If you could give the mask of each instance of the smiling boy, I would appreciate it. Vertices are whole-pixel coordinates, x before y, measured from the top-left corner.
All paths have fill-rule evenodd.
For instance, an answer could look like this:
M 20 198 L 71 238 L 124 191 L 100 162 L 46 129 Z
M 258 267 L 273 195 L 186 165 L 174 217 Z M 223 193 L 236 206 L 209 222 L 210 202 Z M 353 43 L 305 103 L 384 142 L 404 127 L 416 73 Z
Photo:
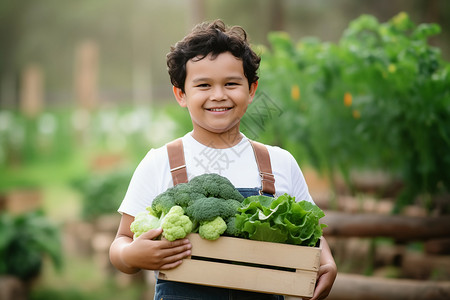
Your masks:
M 258 83 L 257 71 L 259 67 L 260 58 L 252 51 L 248 43 L 245 31 L 240 27 L 226 27 L 220 20 L 210 23 L 203 23 L 194 28 L 192 32 L 173 47 L 167 57 L 167 64 L 175 98 L 181 107 L 186 107 L 192 120 L 193 130 L 175 141 L 156 149 L 151 149 L 136 169 L 119 211 L 122 215 L 117 235 L 110 248 L 110 258 L 114 266 L 125 273 L 135 273 L 141 269 L 154 270 L 161 270 L 173 268 L 181 264 L 183 259 L 191 254 L 191 245 L 188 239 L 173 241 L 152 240 L 161 234 L 161 229 L 151 230 L 134 240 L 130 227 L 135 215 L 148 207 L 156 196 L 175 184 L 205 173 L 217 173 L 229 179 L 245 197 L 261 193 L 268 193 L 276 196 L 287 193 L 299 200 L 313 201 L 310 195 L 302 173 L 296 161 L 290 153 L 280 148 L 252 142 L 241 133 L 239 129 L 241 119 L 254 98 Z M 280 296 L 157 280 L 155 299 L 228 299 L 284 299 Z M 312 299 L 324 299 L 330 291 L 335 279 L 337 271 L 330 249 L 324 239 L 316 289 Z M 263 160 L 257 159 L 259 151 L 266 153 Z M 268 175 L 260 170 L 268 166 L 270 171 Z M 181 159 L 182 163 L 174 167 L 172 163 Z
M 226 148 L 234 146 L 242 139 L 241 135 L 227 134 L 238 132 L 240 121 L 254 97 L 257 86 L 257 81 L 250 84 L 244 74 L 242 61 L 229 52 L 225 52 L 215 56 L 209 54 L 204 58 L 200 60 L 189 60 L 186 64 L 186 75 L 184 89 L 173 86 L 174 94 L 180 106 L 188 108 L 193 125 L 192 137 L 199 142 L 205 145 L 213 144 L 215 148 Z

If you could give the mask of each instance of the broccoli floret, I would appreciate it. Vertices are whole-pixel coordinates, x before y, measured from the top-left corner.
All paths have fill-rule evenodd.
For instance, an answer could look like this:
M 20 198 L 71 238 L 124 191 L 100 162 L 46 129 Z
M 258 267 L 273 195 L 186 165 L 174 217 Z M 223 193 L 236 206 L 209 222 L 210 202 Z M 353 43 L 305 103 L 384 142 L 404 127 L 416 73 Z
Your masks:
M 199 198 L 203 198 L 204 197 L 203 193 L 200 193 L 201 190 L 198 189 L 194 186 L 189 183 L 181 183 L 172 188 L 171 189 L 171 195 L 174 197 L 175 201 L 175 205 L 177 205 L 183 207 L 184 209 L 189 206 L 192 202 Z
M 169 189 L 164 192 L 158 195 L 152 202 L 151 207 L 152 211 L 156 214 L 157 217 L 161 218 L 161 216 L 167 214 L 172 207 L 176 205 L 174 196 L 171 189 Z
M 218 198 L 211 197 L 204 198 L 198 199 L 192 203 L 189 207 L 186 208 L 186 214 L 192 219 L 200 222 L 205 221 L 210 221 L 214 219 L 219 216 L 224 220 L 230 217 L 235 215 L 238 211 L 237 210 L 241 203 L 236 200 L 226 200 Z
M 184 215 L 184 211 L 182 207 L 178 206 L 173 206 L 169 211 L 162 221 L 161 226 L 163 230 L 162 234 L 167 240 L 172 241 L 183 238 L 192 231 L 192 223 L 188 216 Z
M 236 217 L 234 216 L 232 217 L 230 217 L 226 223 L 227 224 L 227 228 L 225 232 L 226 234 L 230 236 L 241 237 L 242 235 L 241 231 L 236 227 Z
M 216 217 L 214 220 L 210 221 L 205 221 L 200 223 L 199 231 L 199 235 L 203 238 L 209 240 L 215 240 L 219 238 L 225 231 L 227 229 L 227 225 L 224 220 L 220 217 Z
M 205 192 L 205 197 L 213 197 L 225 199 L 233 199 L 241 202 L 245 199 L 228 179 L 218 174 L 211 173 L 197 176 L 188 183 L 194 186 L 201 187 Z
M 181 183 L 172 188 L 172 194 L 175 200 L 176 205 L 183 207 L 187 207 L 188 206 L 191 199 L 190 194 L 192 193 L 192 189 L 188 183 Z
M 147 212 L 141 212 L 136 215 L 135 220 L 131 223 L 130 228 L 130 229 L 134 234 L 134 238 L 138 237 L 142 234 L 152 229 L 156 229 L 159 228 L 160 224 L 160 219 L 154 216 Z

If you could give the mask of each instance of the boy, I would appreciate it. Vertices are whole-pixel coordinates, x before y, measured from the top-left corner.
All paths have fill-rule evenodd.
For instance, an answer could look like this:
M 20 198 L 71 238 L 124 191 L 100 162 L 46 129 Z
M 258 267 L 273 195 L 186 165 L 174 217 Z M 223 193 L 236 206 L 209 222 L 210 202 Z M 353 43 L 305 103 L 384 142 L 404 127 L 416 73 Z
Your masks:
M 157 149 L 151 149 L 136 169 L 125 197 L 119 209 L 122 215 L 117 235 L 110 248 L 110 258 L 114 266 L 125 273 L 134 273 L 141 269 L 160 270 L 173 268 L 182 263 L 182 259 L 190 255 L 191 243 L 186 239 L 171 242 L 152 239 L 161 235 L 162 229 L 152 230 L 133 241 L 133 234 L 129 229 L 135 215 L 151 205 L 152 199 L 173 185 L 187 180 L 204 173 L 217 173 L 228 178 L 245 197 L 263 191 L 277 196 L 287 193 L 299 200 L 312 200 L 300 168 L 290 153 L 277 147 L 261 145 L 268 151 L 269 156 L 265 162 L 258 161 L 254 144 L 245 137 L 239 130 L 240 121 L 254 97 L 258 84 L 257 71 L 259 67 L 260 58 L 253 52 L 248 44 L 245 31 L 240 27 L 227 28 L 221 20 L 200 24 L 188 35 L 173 47 L 167 57 L 167 63 L 175 97 L 179 105 L 188 109 L 194 130 L 178 140 L 175 153 L 169 149 L 174 149 L 174 142 Z M 231 299 L 284 299 L 280 296 L 247 292 L 158 280 L 156 286 L 155 299 Z M 316 290 L 312 299 L 324 299 L 330 291 L 336 276 L 337 270 L 330 249 L 324 240 Z M 260 175 L 261 166 L 268 161 L 270 175 Z M 172 162 L 180 158 L 183 162 L 177 167 L 173 167 Z

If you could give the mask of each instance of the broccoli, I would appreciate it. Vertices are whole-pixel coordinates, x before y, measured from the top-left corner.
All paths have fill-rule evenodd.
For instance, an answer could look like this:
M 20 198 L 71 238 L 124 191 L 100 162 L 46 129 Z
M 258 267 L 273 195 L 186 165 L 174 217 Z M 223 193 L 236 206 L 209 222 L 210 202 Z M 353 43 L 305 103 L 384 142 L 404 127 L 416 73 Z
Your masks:
M 242 204 L 236 200 L 226 200 L 213 197 L 204 197 L 193 202 L 191 205 L 186 208 L 186 213 L 190 218 L 200 222 L 205 221 L 210 221 L 214 219 L 218 216 L 222 217 L 225 220 L 237 213 L 237 209 Z
M 236 217 L 234 216 L 228 219 L 226 223 L 227 224 L 227 228 L 225 232 L 227 236 L 228 235 L 230 236 L 241 237 L 242 235 L 242 234 L 241 230 L 236 227 Z
M 207 197 L 213 197 L 225 199 L 233 199 L 241 202 L 245 199 L 234 186 L 227 178 L 217 174 L 211 173 L 197 176 L 188 183 L 205 191 L 204 195 Z
M 184 208 L 188 207 L 191 203 L 197 199 L 205 197 L 204 196 L 204 191 L 203 191 L 188 183 L 181 183 L 172 188 L 172 196 L 175 200 L 175 204 Z
M 228 179 L 217 174 L 204 174 L 193 178 L 193 179 L 187 183 L 182 183 L 168 189 L 164 192 L 158 195 L 153 201 L 151 207 L 155 216 L 159 217 L 163 214 L 167 214 L 171 207 L 177 205 L 185 209 L 193 202 L 200 198 L 209 197 L 215 197 L 228 200 L 229 199 L 233 199 L 242 202 L 244 198 L 235 188 L 234 186 Z
M 162 234 L 167 240 L 172 241 L 183 238 L 192 231 L 192 227 L 193 225 L 191 221 L 188 216 L 184 215 L 184 211 L 182 207 L 178 206 L 173 206 L 169 211 L 163 218 L 161 226 L 163 230 Z
M 213 221 L 208 221 L 200 222 L 199 233 L 200 236 L 205 239 L 210 240 L 215 240 L 219 238 L 226 230 L 227 229 L 227 225 L 224 220 L 220 217 L 219 216 L 212 220 Z
M 164 192 L 158 195 L 147 209 L 152 215 L 164 221 L 172 207 L 177 206 L 184 210 L 192 223 L 192 227 L 189 231 L 197 232 L 202 222 L 209 221 L 213 221 L 216 217 L 220 217 L 227 224 L 229 217 L 234 217 L 244 198 L 228 179 L 220 175 L 211 173 L 212 174 L 204 174 L 193 178 L 187 183 L 181 183 L 173 187 L 169 188 Z M 142 228 L 142 232 L 148 231 Z
M 148 212 L 141 212 L 136 215 L 135 220 L 131 223 L 130 228 L 130 229 L 134 234 L 134 238 L 138 237 L 142 234 L 152 229 L 156 229 L 160 227 L 160 219 L 152 215 Z
M 153 201 L 151 207 L 151 212 L 156 215 L 154 216 L 161 218 L 163 214 L 164 215 L 168 213 L 171 208 L 176 205 L 174 197 L 171 189 L 169 189 L 164 192 L 158 195 Z M 146 209 L 149 210 L 149 208 Z

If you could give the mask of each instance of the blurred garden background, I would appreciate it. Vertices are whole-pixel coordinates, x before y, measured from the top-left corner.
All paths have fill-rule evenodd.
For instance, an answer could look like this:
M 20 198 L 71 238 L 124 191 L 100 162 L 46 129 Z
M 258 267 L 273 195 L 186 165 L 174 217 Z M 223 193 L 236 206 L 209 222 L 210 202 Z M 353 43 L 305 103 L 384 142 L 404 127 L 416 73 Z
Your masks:
M 248 137 L 289 150 L 299 162 L 316 203 L 325 211 L 326 233 L 340 271 L 330 299 L 449 299 L 450 284 L 450 2 L 445 0 L 381 0 L 377 1 L 333 0 L 300 1 L 288 0 L 169 0 L 165 1 L 133 0 L 62 1 L 58 0 L 20 1 L 2 0 L 0 7 L 0 299 L 152 299 L 152 287 L 141 273 L 131 276 L 116 272 L 109 263 L 108 251 L 120 218 L 116 211 L 125 193 L 134 169 L 150 148 L 157 147 L 191 130 L 189 115 L 174 102 L 164 56 L 198 22 L 219 18 L 229 25 L 240 25 L 245 28 L 255 49 L 262 57 L 258 93 L 242 123 L 242 129 Z

